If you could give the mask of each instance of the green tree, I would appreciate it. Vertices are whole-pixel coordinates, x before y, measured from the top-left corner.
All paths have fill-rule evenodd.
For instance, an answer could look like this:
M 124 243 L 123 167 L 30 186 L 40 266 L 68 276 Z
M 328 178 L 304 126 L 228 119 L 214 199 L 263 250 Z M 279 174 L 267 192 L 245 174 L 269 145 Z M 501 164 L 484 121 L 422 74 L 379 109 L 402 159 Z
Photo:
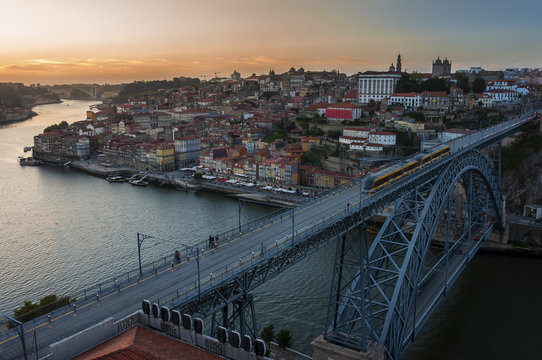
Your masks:
M 277 342 L 280 348 L 285 349 L 291 347 L 293 342 L 293 338 L 289 329 L 287 328 L 282 328 L 278 333 L 276 337 Z
M 431 78 L 421 83 L 421 85 L 420 92 L 427 91 L 445 91 L 449 93 L 449 88 L 446 80 L 434 77 Z
M 52 295 L 48 295 L 42 298 L 39 303 L 33 303 L 30 301 L 25 301 L 23 305 L 20 308 L 14 309 L 14 317 L 23 323 L 50 312 L 61 307 L 66 305 L 70 303 L 70 301 L 75 301 L 75 299 L 70 299 L 67 295 L 59 298 L 54 294 Z
M 370 117 L 371 116 L 373 116 L 375 112 L 376 108 L 376 103 L 374 99 L 370 99 L 367 105 Z
M 194 178 L 194 179 L 198 180 L 202 179 L 203 175 L 202 173 L 196 172 L 196 174 L 195 172 L 193 176 Z
M 267 346 L 266 352 L 266 356 L 269 356 L 271 351 L 270 350 L 270 343 L 276 339 L 274 332 L 274 326 L 272 323 L 267 325 L 267 326 L 263 328 L 260 334 L 261 339 L 265 341 Z
M 457 87 L 458 87 L 463 90 L 464 93 L 468 93 L 470 92 L 469 83 L 469 79 L 467 74 L 459 72 L 458 74 L 456 71 L 455 75 L 457 82 Z
M 302 155 L 301 162 L 303 165 L 320 166 L 321 164 L 322 155 L 318 152 L 313 150 L 309 150 L 309 151 L 303 153 Z
M 55 131 L 57 130 L 61 130 L 65 129 L 69 127 L 69 124 L 65 121 L 63 121 L 58 124 L 54 124 L 44 129 L 44 133 L 49 132 Z
M 477 93 L 481 93 L 485 90 L 486 86 L 486 83 L 484 79 L 480 77 L 476 77 L 473 83 L 472 90 L 473 88 L 473 92 Z
M 396 92 L 399 93 L 403 93 L 410 92 L 410 79 L 408 74 L 407 73 L 403 73 L 398 81 L 397 85 L 396 86 Z
M 332 138 L 333 139 L 338 140 L 341 135 L 342 135 L 342 131 L 340 130 L 329 130 L 328 133 L 328 137 Z

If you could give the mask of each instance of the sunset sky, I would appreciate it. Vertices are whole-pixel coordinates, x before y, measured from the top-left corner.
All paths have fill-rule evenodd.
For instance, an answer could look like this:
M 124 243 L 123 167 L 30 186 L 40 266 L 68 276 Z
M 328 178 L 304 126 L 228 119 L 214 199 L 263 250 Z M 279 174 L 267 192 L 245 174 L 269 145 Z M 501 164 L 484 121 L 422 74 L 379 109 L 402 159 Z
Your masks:
M 438 56 L 452 59 L 452 71 L 478 66 L 490 69 L 513 67 L 542 67 L 541 18 L 542 2 L 535 0 L 517 0 L 513 2 L 498 0 L 457 0 L 453 1 L 429 0 L 272 0 L 198 0 L 156 0 L 152 1 L 100 0 L 89 1 L 75 0 L 3 0 L 0 45 L 0 82 L 15 82 L 51 84 L 84 82 L 103 83 L 130 82 L 136 80 L 170 79 L 176 76 L 213 77 L 215 72 L 220 76 L 229 76 L 235 68 L 245 77 L 252 73 L 283 72 L 293 66 L 310 70 L 337 69 L 348 74 L 369 70 L 386 70 L 401 52 L 404 70 L 430 72 L 432 60 Z

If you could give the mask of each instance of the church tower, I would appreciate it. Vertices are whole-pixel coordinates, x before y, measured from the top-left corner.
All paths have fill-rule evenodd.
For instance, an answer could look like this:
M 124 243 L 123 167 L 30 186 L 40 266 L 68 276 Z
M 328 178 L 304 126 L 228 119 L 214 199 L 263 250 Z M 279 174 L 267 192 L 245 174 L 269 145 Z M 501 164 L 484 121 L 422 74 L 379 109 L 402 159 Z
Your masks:
M 396 65 L 396 70 L 397 72 L 401 72 L 402 70 L 401 60 L 401 56 L 402 55 L 398 54 Z

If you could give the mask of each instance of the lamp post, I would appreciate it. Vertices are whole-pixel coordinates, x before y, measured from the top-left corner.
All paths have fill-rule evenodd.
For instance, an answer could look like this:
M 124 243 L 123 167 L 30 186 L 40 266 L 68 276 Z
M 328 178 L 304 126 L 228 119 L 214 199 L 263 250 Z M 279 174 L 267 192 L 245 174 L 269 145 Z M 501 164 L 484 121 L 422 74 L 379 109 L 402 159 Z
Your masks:
M 0 313 L 0 317 L 1 316 L 5 317 L 12 326 L 14 326 L 21 340 L 21 344 L 23 349 L 23 355 L 25 360 L 27 360 L 27 354 L 24 335 L 24 330 L 23 323 L 20 322 L 9 316 L 2 313 Z
M 197 269 L 198 287 L 198 299 L 201 299 L 201 294 L 200 283 L 201 285 L 200 276 L 200 266 L 199 257 L 200 255 L 199 250 L 197 247 L 176 242 L 170 240 L 162 239 L 149 235 L 142 234 L 137 232 L 138 251 L 139 267 L 141 279 L 143 275 L 142 273 L 141 256 L 141 245 L 145 239 L 151 238 L 164 241 L 173 243 L 176 245 L 180 245 L 186 249 L 190 250 L 193 254 L 195 251 Z

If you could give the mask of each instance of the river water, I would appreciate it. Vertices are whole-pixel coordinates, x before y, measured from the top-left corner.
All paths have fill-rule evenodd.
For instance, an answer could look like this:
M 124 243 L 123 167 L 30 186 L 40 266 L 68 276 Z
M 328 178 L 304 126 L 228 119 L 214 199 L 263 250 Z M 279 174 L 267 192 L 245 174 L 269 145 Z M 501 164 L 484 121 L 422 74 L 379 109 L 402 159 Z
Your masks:
M 191 244 L 237 225 L 238 201 L 218 194 L 202 192 L 188 193 L 156 187 L 141 188 L 123 184 L 111 184 L 100 178 L 87 175 L 68 168 L 46 166 L 36 167 L 20 167 L 16 157 L 23 154 L 23 146 L 32 146 L 32 137 L 48 126 L 65 120 L 69 123 L 83 119 L 86 111 L 92 103 L 84 101 L 67 101 L 61 104 L 43 105 L 33 109 L 40 115 L 24 122 L 0 126 L 0 279 L 0 311 L 9 314 L 25 300 L 36 301 L 49 293 L 67 294 L 135 267 L 137 263 L 137 231 L 172 241 L 150 242 L 143 245 L 142 256 L 144 262 L 172 253 L 176 242 Z M 404 355 L 403 359 L 542 359 L 542 345 L 539 339 L 542 331 L 542 261 L 531 259 L 477 255 L 448 293 L 415 341 Z M 310 342 L 322 332 L 325 322 L 335 250 L 334 242 L 260 287 L 254 293 L 259 328 L 272 322 L 276 329 L 289 327 L 294 337 L 294 348 L 308 354 L 312 353 Z M 242 216 L 245 220 L 264 215 L 274 208 L 250 204 L 243 207 Z

